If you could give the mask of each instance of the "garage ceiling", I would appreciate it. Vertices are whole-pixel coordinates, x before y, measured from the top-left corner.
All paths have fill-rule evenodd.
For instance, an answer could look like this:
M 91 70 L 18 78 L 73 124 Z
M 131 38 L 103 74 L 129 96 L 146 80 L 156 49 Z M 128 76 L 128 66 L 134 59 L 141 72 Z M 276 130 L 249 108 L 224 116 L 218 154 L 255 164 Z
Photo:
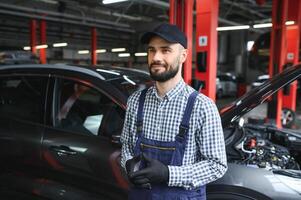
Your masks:
M 30 19 L 47 19 L 47 42 L 52 43 L 63 41 L 68 43 L 70 48 L 79 49 L 84 48 L 88 48 L 90 44 L 90 27 L 96 26 L 98 30 L 98 46 L 101 48 L 126 47 L 135 51 L 140 49 L 138 42 L 142 33 L 157 24 L 164 21 L 168 22 L 168 18 L 169 0 L 131 0 L 124 2 L 104 5 L 101 0 L 14 0 L 8 1 L 4 0 L 0 0 L 0 35 L 0 48 L 21 48 L 29 44 L 29 25 Z M 265 4 L 261 6 L 257 5 L 255 0 L 220 0 L 219 19 L 219 26 L 225 26 L 243 24 L 253 24 L 267 22 L 271 21 L 272 0 L 267 0 Z

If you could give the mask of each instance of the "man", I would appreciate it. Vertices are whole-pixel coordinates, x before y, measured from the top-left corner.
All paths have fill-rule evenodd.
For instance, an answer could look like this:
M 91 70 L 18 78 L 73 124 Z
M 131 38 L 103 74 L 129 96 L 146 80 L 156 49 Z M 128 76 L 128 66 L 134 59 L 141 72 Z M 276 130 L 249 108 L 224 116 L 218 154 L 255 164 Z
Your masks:
M 122 143 L 122 150 L 121 165 L 126 169 L 129 180 L 133 185 L 130 190 L 129 199 L 133 200 L 137 199 L 162 199 L 166 200 L 177 199 L 206 199 L 205 185 L 223 176 L 227 169 L 224 139 L 219 113 L 213 101 L 204 95 L 198 93 L 184 82 L 181 76 L 182 66 L 187 56 L 187 43 L 186 36 L 175 25 L 161 24 L 152 31 L 144 34 L 141 39 L 142 43 L 148 44 L 148 61 L 150 76 L 156 82 L 153 87 L 135 93 L 129 97 L 125 121 L 121 139 Z

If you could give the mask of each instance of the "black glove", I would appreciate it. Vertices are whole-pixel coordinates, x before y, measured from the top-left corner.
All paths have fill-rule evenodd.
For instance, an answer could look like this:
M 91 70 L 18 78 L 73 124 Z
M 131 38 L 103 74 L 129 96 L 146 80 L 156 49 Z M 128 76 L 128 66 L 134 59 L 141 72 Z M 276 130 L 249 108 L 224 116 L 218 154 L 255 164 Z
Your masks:
M 125 165 L 126 167 L 126 171 L 128 176 L 132 173 L 133 173 L 135 168 L 140 167 L 135 165 L 139 165 L 139 163 L 141 160 L 141 156 L 139 155 L 137 156 L 136 156 L 131 159 L 127 160 Z
M 168 182 L 169 178 L 169 172 L 168 167 L 159 161 L 155 159 L 153 159 L 146 157 L 143 153 L 142 158 L 146 164 L 146 168 L 143 169 L 129 174 L 130 179 L 132 183 L 139 186 L 140 185 L 145 185 L 151 183 L 151 184 L 156 183 Z

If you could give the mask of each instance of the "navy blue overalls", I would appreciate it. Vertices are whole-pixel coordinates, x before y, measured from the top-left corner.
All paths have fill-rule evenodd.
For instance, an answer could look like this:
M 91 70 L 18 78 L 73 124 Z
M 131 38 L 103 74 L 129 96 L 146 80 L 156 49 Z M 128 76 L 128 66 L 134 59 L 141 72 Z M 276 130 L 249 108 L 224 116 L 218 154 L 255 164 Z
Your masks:
M 137 118 L 137 134 L 138 138 L 135 146 L 134 151 L 135 156 L 140 155 L 143 153 L 147 156 L 154 159 L 158 160 L 166 165 L 181 166 L 186 145 L 187 141 L 187 136 L 189 128 L 189 123 L 190 117 L 195 100 L 199 92 L 194 92 L 190 95 L 186 106 L 185 111 L 180 127 L 178 135 L 176 135 L 175 141 L 170 142 L 166 142 L 148 139 L 144 138 L 142 127 L 143 123 L 143 108 L 147 89 L 144 89 L 141 94 L 139 100 L 139 104 Z M 151 185 L 151 189 L 135 188 L 131 188 L 129 195 L 129 200 L 206 200 L 205 186 L 201 186 L 198 190 L 186 190 L 181 187 L 168 187 L 166 182 L 161 184 Z M 140 168 L 144 168 L 145 164 L 141 163 Z

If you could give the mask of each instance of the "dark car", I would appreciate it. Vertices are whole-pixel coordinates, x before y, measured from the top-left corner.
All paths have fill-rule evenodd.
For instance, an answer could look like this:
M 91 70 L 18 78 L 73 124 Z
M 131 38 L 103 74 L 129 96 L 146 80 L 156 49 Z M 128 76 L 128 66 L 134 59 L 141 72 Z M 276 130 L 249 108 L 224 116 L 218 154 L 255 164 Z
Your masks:
M 222 74 L 218 74 L 216 80 L 216 97 L 219 99 L 225 96 L 236 96 L 237 94 L 237 83 L 236 76 L 230 73 L 220 73 Z
M 40 63 L 39 59 L 36 55 L 29 51 L 3 51 L 1 52 L 0 53 L 0 65 L 20 64 L 36 64 Z
M 80 66 L 60 65 L 14 65 L 0 67 L 0 166 L 1 170 L 0 177 L 1 199 L 15 199 L 12 195 L 25 196 L 29 199 L 99 199 L 127 199 L 128 182 L 120 165 L 120 136 L 122 129 L 127 98 L 131 93 L 149 86 L 153 84 L 147 73 L 135 70 L 112 67 L 101 67 L 89 68 Z M 225 176 L 207 186 L 207 196 L 208 200 L 219 199 L 253 199 L 257 200 L 282 199 L 300 199 L 301 175 L 298 164 L 294 157 L 299 152 L 294 149 L 300 140 L 299 135 L 290 131 L 284 132 L 275 128 L 271 134 L 267 134 L 265 129 L 259 126 L 252 127 L 248 129 L 246 125 L 237 122 L 239 118 L 256 104 L 262 102 L 259 96 L 264 99 L 273 92 L 297 78 L 301 75 L 301 68 L 297 66 L 291 68 L 273 79 L 268 91 L 262 90 L 251 93 L 256 101 L 247 95 L 223 110 L 221 114 L 225 132 L 225 139 L 229 164 L 229 168 Z M 290 140 L 296 145 L 290 146 L 290 142 L 283 142 L 282 138 Z

